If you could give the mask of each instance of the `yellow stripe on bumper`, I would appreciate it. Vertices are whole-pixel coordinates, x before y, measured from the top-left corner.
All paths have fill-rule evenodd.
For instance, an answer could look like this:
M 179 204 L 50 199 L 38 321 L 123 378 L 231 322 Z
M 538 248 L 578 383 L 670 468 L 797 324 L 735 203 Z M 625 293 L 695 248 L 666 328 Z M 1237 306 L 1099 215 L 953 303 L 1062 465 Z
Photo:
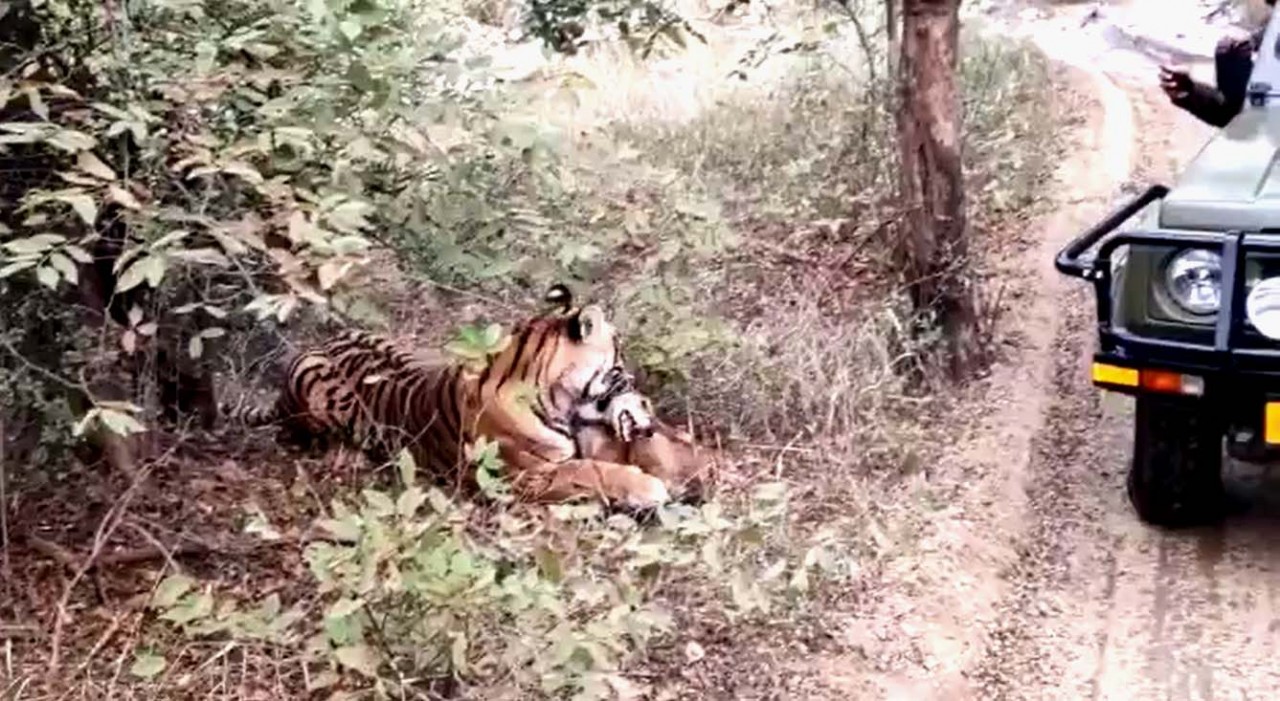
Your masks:
M 1280 445 L 1280 402 L 1268 402 L 1265 407 L 1264 424 L 1264 442 L 1269 445 Z
M 1108 385 L 1115 385 L 1131 387 L 1137 387 L 1140 383 L 1140 375 L 1139 370 L 1095 362 L 1092 366 L 1092 380 L 1096 383 Z

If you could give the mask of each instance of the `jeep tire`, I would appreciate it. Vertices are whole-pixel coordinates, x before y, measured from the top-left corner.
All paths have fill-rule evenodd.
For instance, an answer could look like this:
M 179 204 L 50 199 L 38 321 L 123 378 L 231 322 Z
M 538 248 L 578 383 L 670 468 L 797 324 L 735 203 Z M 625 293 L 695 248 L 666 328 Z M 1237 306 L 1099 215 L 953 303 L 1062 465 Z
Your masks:
M 1223 450 L 1223 433 L 1210 416 L 1205 416 L 1196 404 L 1140 395 L 1136 402 L 1133 458 L 1127 481 L 1128 498 L 1139 516 L 1145 523 L 1170 528 L 1204 525 L 1218 520 L 1222 514 L 1224 499 L 1222 476 Z

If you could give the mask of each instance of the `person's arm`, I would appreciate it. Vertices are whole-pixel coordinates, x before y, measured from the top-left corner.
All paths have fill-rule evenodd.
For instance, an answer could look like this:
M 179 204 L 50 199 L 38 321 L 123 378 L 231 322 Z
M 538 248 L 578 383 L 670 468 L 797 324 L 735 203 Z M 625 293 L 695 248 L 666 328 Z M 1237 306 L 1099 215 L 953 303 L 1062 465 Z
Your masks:
M 1246 95 L 1254 63 L 1253 55 L 1260 43 L 1261 35 L 1257 34 L 1247 37 L 1238 37 L 1224 38 L 1217 46 L 1215 52 L 1215 75 L 1218 89 L 1222 96 L 1224 113 L 1229 113 L 1228 121 L 1242 110 Z
M 1212 126 L 1219 127 L 1225 126 L 1234 115 L 1224 95 L 1215 88 L 1192 80 L 1186 70 L 1179 67 L 1160 66 L 1160 85 L 1173 104 Z
M 1224 127 L 1240 112 L 1243 107 L 1253 66 L 1253 54 L 1261 40 L 1261 32 L 1245 36 L 1237 35 L 1223 38 L 1215 48 L 1215 68 L 1216 88 L 1192 80 L 1186 70 L 1179 68 L 1161 67 L 1161 85 L 1173 104 L 1185 110 L 1211 126 Z
M 1217 128 L 1225 127 L 1239 111 L 1243 100 L 1243 92 L 1241 96 L 1241 102 L 1233 106 L 1222 92 L 1208 85 L 1189 80 L 1186 88 L 1180 95 L 1172 97 L 1171 102 L 1206 123 Z

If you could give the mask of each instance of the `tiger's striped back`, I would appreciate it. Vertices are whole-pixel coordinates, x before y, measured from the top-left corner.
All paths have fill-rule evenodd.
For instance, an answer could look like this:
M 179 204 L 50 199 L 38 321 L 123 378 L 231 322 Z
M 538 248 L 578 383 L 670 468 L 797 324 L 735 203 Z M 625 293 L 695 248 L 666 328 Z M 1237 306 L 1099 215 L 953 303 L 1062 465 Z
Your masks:
M 334 435 L 364 444 L 388 455 L 408 446 L 420 466 L 442 471 L 461 465 L 465 446 L 482 435 L 547 462 L 570 460 L 577 450 L 570 434 L 570 421 L 578 405 L 609 390 L 619 374 L 620 356 L 615 332 L 597 307 L 535 317 L 516 328 L 510 343 L 478 373 L 456 364 L 425 359 L 389 338 L 362 331 L 350 331 L 293 359 L 278 399 L 271 407 L 227 413 L 252 425 L 279 423 L 304 436 Z
M 348 331 L 327 343 L 298 355 L 289 365 L 281 391 L 273 405 L 226 412 L 227 417 L 251 425 L 281 424 L 298 434 L 337 437 L 391 453 L 402 447 L 417 447 L 414 458 L 433 463 L 450 462 L 464 441 L 462 416 L 466 402 L 460 401 L 461 368 L 420 357 L 392 339 L 362 331 Z

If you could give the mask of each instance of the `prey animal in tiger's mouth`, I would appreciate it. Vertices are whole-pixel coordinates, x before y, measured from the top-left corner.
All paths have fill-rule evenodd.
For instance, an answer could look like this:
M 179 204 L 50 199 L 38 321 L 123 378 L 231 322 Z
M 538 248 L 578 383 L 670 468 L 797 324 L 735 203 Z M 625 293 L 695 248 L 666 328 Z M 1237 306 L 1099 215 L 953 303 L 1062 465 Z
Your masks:
M 573 431 L 579 458 L 634 464 L 646 473 L 662 480 L 672 497 L 685 501 L 699 501 L 704 499 L 719 473 L 720 462 L 718 453 L 699 446 L 689 434 L 673 427 L 657 418 L 649 398 L 638 391 L 628 377 L 627 382 L 618 384 L 614 391 L 593 402 L 582 405 L 578 411 Z
M 628 443 L 638 438 L 648 437 L 653 434 L 655 421 L 651 400 L 636 389 L 633 377 L 620 368 L 614 368 L 610 373 L 608 389 L 593 400 L 583 402 L 576 412 L 573 430 L 577 431 L 586 426 L 607 426 L 618 440 Z

